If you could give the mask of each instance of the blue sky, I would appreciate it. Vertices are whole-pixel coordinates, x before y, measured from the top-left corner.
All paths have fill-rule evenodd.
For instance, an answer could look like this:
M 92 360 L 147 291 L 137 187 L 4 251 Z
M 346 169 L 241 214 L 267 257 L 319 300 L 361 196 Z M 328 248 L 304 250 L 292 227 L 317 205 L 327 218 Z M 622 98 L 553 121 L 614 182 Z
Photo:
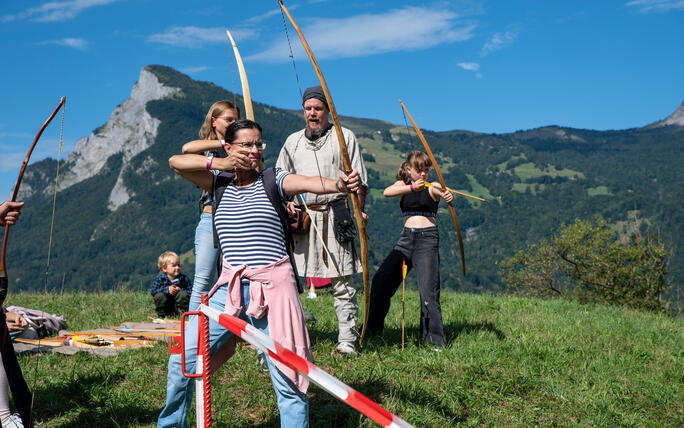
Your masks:
M 561 1 L 455 1 L 289 0 L 285 2 L 313 48 L 340 114 L 404 123 L 397 99 L 401 97 L 421 128 L 436 130 L 462 129 L 501 133 L 553 124 L 598 130 L 638 127 L 668 116 L 684 99 L 684 0 Z M 4 0 L 0 2 L 0 47 L 3 102 L 0 106 L 0 200 L 8 197 L 25 153 L 41 124 L 63 95 L 67 96 L 63 156 L 73 149 L 76 141 L 107 121 L 112 110 L 128 97 L 143 65 L 166 64 L 200 80 L 211 81 L 231 91 L 241 92 L 238 73 L 223 30 L 230 29 L 244 58 L 253 99 L 278 107 L 299 108 L 299 92 L 277 1 L 209 2 L 199 9 L 196 2 L 172 0 L 62 0 L 25 2 Z M 292 29 L 288 27 L 302 88 L 318 83 Z M 45 133 L 31 160 L 57 156 L 59 128 L 57 120 Z

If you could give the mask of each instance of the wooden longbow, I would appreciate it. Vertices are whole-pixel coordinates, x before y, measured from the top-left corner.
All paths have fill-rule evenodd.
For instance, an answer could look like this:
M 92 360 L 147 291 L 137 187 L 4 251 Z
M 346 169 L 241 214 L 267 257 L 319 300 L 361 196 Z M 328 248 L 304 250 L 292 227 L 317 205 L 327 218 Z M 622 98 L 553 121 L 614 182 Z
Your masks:
M 422 143 L 432 163 L 441 186 L 443 190 L 448 189 L 446 185 L 439 167 L 433 154 L 424 136 L 414 120 L 401 100 L 398 101 L 411 122 L 414 129 Z M 460 253 L 462 264 L 462 269 L 463 275 L 466 275 L 466 267 L 464 251 L 464 246 L 461 232 L 457 216 L 451 203 L 447 203 L 454 225 L 456 229 L 458 238 Z
M 243 100 L 245 108 L 245 115 L 248 120 L 255 121 L 249 86 L 244 65 L 236 44 L 229 30 L 226 30 L 227 35 L 234 52 L 235 57 L 239 72 L 243 94 Z
M 25 427 L 33 427 L 32 409 L 33 405 L 33 395 L 25 381 L 10 338 L 5 318 L 4 311 L 0 316 L 2 335 L 0 346 L 0 352 L 2 356 L 2 361 L 15 404 Z M 15 203 L 23 176 L 33 151 L 44 130 L 63 106 L 67 98 L 62 97 L 58 105 L 39 130 L 23 162 L 13 190 L 11 201 Z M 8 292 L 9 281 L 6 270 L 6 252 L 10 226 L 8 223 L 5 227 L 2 250 L 0 257 L 0 305 L 3 304 Z
M 302 32 L 287 9 L 284 5 L 282 0 L 278 0 L 280 6 L 288 18 L 299 37 L 302 44 L 305 49 L 314 68 L 326 98 L 327 102 L 335 129 L 342 157 L 345 172 L 348 173 L 352 170 L 351 164 L 342 130 L 331 95 L 325 80 L 312 51 Z M 363 339 L 365 334 L 370 303 L 370 280 L 368 266 L 368 257 L 367 234 L 360 207 L 358 196 L 356 193 L 351 193 L 354 214 L 359 232 L 360 240 L 361 259 L 363 271 L 364 291 L 364 319 L 363 326 L 359 341 L 359 345 L 363 348 Z

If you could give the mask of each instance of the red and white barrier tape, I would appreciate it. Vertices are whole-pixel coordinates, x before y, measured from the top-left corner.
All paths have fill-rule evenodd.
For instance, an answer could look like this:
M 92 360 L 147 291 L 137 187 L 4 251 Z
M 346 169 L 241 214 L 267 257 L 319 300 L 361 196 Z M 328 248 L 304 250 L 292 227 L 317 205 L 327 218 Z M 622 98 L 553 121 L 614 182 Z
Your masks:
M 243 320 L 218 311 L 205 305 L 200 305 L 198 309 L 210 318 L 246 341 L 264 352 L 267 352 L 270 357 L 298 371 L 304 375 L 311 381 L 337 398 L 384 427 L 401 428 L 414 427 L 412 425 L 388 411 L 364 395 L 355 390 L 310 362 L 302 358 L 293 352 L 283 347 L 268 336 Z

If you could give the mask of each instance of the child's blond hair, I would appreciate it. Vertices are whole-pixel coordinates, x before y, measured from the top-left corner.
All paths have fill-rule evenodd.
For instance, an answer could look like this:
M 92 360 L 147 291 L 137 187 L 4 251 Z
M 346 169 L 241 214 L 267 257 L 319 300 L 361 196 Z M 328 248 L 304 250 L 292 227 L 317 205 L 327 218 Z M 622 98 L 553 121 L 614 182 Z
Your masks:
M 179 255 L 174 252 L 170 251 L 166 251 L 159 256 L 158 261 L 158 267 L 160 271 L 164 271 L 163 270 L 167 265 L 169 263 L 175 260 L 180 260 Z

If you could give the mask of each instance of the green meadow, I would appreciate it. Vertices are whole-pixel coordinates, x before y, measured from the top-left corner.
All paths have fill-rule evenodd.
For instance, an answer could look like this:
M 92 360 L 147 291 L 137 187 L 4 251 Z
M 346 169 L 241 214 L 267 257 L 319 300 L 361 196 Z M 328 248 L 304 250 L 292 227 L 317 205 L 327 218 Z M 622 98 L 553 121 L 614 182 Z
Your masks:
M 401 349 L 401 292 L 395 296 L 383 336 L 367 340 L 362 352 L 355 358 L 332 356 L 337 330 L 331 295 L 323 291 L 316 300 L 301 299 L 305 309 L 314 313 L 317 321 L 309 326 L 316 364 L 415 426 L 433 427 L 462 426 L 680 426 L 684 425 L 684 323 L 678 318 L 624 308 L 584 305 L 562 300 L 548 301 L 443 292 L 441 298 L 448 344 L 440 353 L 422 344 L 419 327 L 419 295 L 411 289 L 406 295 L 405 314 L 406 336 L 405 350 Z M 68 356 L 56 354 L 20 355 L 20 363 L 34 395 L 35 418 L 42 427 L 153 427 L 164 402 L 167 354 L 165 342 L 150 348 L 126 351 L 107 359 L 84 353 Z M 212 377 L 214 426 L 227 427 L 279 427 L 279 418 L 269 377 L 257 367 L 256 352 L 245 345 Z M 88 294 L 11 294 L 7 303 L 41 309 L 66 316 L 72 331 L 146 320 L 153 312 L 152 300 L 148 293 L 123 291 Z M 311 427 L 369 427 L 377 425 L 313 384 L 309 390 Z

